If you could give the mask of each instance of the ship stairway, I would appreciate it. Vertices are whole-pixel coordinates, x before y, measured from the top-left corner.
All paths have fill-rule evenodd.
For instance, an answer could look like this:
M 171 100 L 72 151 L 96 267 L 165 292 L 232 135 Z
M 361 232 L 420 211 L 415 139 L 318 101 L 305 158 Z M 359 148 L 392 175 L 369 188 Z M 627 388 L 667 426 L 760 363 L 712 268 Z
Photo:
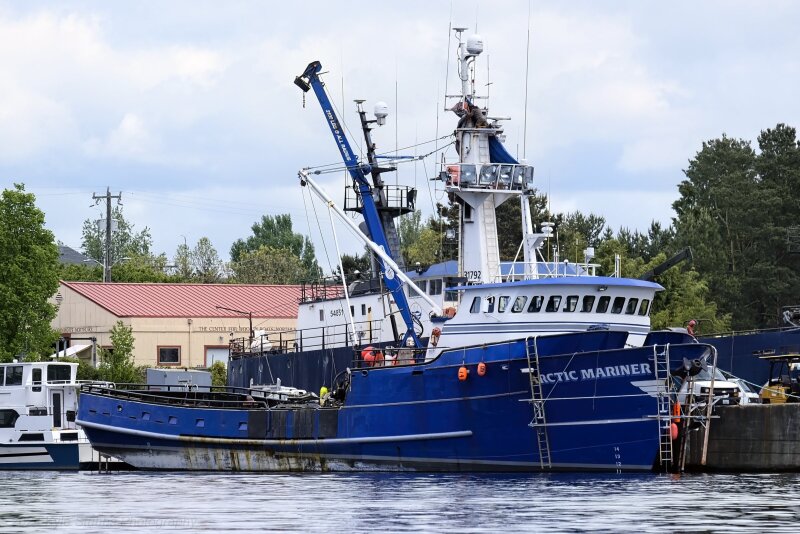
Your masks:
M 536 337 L 528 337 L 526 340 L 526 352 L 528 367 L 527 371 L 528 373 L 531 391 L 531 403 L 533 411 L 533 419 L 528 425 L 535 429 L 537 439 L 541 469 L 549 469 L 552 467 L 550 450 L 545 411 L 545 404 L 546 400 L 543 396 L 538 351 Z
M 487 263 L 486 264 L 488 277 L 486 281 L 491 282 L 499 281 L 500 273 L 500 262 L 496 215 L 494 200 L 494 195 L 490 195 L 484 201 L 482 212 L 483 212 L 482 222 L 484 235 L 485 238 Z
M 393 214 L 383 211 L 385 212 L 381 212 L 381 220 L 385 236 L 390 249 L 388 252 L 391 254 L 393 259 L 404 272 L 406 269 L 401 251 L 399 238 Z
M 657 346 L 653 347 L 654 370 L 656 382 L 657 416 L 659 431 L 659 459 L 661 468 L 667 472 L 672 466 L 673 460 L 673 446 L 671 429 L 672 425 L 672 418 L 669 385 L 670 376 L 669 359 L 669 345 Z

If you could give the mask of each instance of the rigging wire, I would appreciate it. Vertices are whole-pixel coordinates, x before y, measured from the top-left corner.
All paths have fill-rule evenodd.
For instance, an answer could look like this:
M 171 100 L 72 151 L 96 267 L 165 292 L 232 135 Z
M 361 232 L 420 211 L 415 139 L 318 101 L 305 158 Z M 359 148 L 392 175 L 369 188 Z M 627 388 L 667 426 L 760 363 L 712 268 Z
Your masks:
M 524 113 L 523 132 L 523 159 L 526 159 L 527 137 L 527 126 L 528 104 L 528 94 L 529 72 L 530 39 L 531 9 L 531 0 L 529 0 L 528 3 L 527 39 L 526 58 L 525 83 Z

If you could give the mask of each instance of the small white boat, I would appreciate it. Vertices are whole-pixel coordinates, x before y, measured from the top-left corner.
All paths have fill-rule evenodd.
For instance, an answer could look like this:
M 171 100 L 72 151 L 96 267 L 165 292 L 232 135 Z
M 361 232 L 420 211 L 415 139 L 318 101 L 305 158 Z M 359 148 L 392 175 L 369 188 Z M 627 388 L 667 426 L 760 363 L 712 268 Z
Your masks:
M 107 461 L 107 457 L 101 457 L 91 446 L 83 431 L 75 423 L 78 404 L 78 393 L 80 385 L 76 378 L 78 364 L 57 362 L 0 363 L 0 469 L 76 470 L 80 468 L 91 468 Z

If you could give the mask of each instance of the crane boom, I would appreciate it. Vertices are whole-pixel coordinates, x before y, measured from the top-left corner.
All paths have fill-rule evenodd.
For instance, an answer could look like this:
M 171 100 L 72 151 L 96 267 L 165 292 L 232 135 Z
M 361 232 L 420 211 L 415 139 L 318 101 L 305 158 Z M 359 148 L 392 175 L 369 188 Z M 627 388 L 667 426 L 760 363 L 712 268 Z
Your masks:
M 320 61 L 314 61 L 309 64 L 301 75 L 295 78 L 294 82 L 304 93 L 313 89 L 346 167 L 358 191 L 363 207 L 362 211 L 370 239 L 391 258 L 391 250 L 387 241 L 373 194 L 372 187 L 367 178 L 372 169 L 370 165 L 360 163 L 358 157 L 354 154 L 341 124 L 325 91 L 324 85 L 319 75 L 322 68 Z M 402 283 L 394 270 L 383 258 L 379 257 L 382 276 L 385 284 L 398 308 L 406 327 L 402 342 L 406 343 L 408 338 L 412 338 L 416 347 L 420 347 L 421 343 L 414 329 L 414 321 Z

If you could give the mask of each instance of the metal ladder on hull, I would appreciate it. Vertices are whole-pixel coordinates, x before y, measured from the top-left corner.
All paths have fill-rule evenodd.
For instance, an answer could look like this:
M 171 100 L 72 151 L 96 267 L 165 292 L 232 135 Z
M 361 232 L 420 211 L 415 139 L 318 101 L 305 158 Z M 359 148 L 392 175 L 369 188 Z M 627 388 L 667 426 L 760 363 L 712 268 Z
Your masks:
M 526 352 L 528 367 L 528 373 L 532 397 L 531 402 L 533 410 L 533 419 L 528 425 L 535 429 L 539 451 L 540 465 L 542 469 L 549 469 L 552 467 L 545 412 L 545 401 L 542 391 L 537 342 L 536 337 L 528 337 L 526 340 Z
M 668 381 L 670 377 L 669 360 L 669 345 L 653 346 L 654 373 L 657 385 L 657 418 L 659 430 L 659 459 L 662 469 L 666 471 L 671 469 L 673 461 L 673 449 L 671 429 L 672 421 L 670 395 Z

